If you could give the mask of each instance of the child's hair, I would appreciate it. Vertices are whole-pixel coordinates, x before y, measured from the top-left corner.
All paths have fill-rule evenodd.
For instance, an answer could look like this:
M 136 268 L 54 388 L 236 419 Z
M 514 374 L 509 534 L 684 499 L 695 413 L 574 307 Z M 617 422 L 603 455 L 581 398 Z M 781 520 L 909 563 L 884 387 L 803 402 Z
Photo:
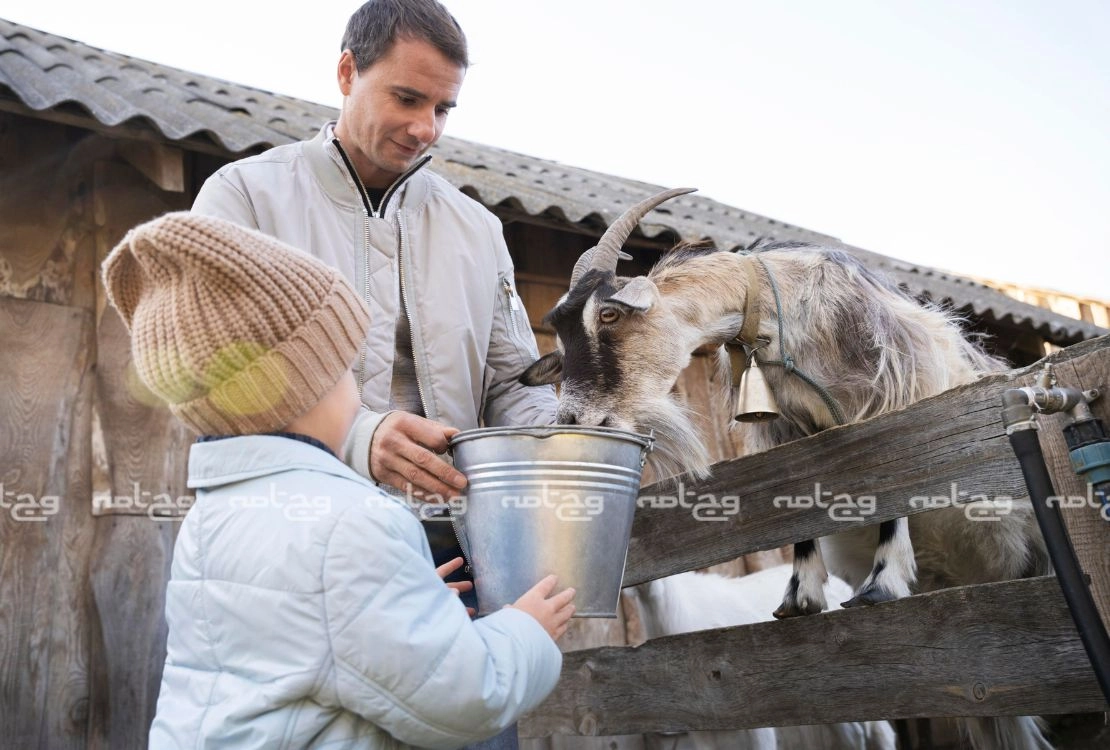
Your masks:
M 102 272 L 108 296 L 132 336 L 132 358 L 139 377 L 186 425 L 200 433 L 227 435 L 275 431 L 313 407 L 343 377 L 363 343 L 370 320 L 366 306 L 340 273 L 315 259 L 268 236 L 213 217 L 177 211 L 133 228 L 104 262 Z

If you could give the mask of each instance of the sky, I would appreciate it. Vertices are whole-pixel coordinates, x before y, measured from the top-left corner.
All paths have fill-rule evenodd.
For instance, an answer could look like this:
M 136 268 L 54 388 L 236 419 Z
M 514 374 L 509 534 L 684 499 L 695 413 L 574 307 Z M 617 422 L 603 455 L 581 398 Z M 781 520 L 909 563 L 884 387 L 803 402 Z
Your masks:
M 445 0 L 468 36 L 472 63 L 446 134 L 555 161 L 669 187 L 690 186 L 720 202 L 820 232 L 871 251 L 954 272 L 1110 300 L 1110 43 L 1110 4 L 1102 0 L 745 0 Z M 0 0 L 0 17 L 113 51 L 337 107 L 341 104 L 334 77 L 342 30 L 358 3 L 316 0 L 291 13 L 266 4 L 206 0 L 172 3 L 144 0 Z

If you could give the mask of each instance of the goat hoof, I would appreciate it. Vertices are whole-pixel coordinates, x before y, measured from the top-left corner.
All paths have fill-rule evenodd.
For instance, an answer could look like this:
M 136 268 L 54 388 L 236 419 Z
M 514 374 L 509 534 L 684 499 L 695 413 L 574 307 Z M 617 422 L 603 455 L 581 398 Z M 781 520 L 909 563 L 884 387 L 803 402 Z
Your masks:
M 818 614 L 824 609 L 819 603 L 804 602 L 802 603 L 793 602 L 788 604 L 784 603 L 772 613 L 774 618 L 781 620 L 781 619 Z
M 899 597 L 887 590 L 877 586 L 871 585 L 866 587 L 859 592 L 851 599 L 841 604 L 842 607 L 847 608 L 862 606 L 868 606 L 885 602 L 897 600 Z

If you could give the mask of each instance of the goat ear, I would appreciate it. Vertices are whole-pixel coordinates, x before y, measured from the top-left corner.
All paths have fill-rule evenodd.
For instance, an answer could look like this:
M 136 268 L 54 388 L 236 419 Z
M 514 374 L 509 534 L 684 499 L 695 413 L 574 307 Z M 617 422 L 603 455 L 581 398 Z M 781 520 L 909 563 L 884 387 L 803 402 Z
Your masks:
M 563 356 L 560 351 L 554 351 L 542 357 L 527 368 L 519 378 L 519 382 L 528 386 L 555 384 L 560 383 L 562 378 Z
M 649 310 L 654 302 L 658 293 L 655 285 L 648 277 L 640 276 L 632 279 L 614 295 L 605 300 L 608 303 L 616 304 L 626 308 L 642 312 Z

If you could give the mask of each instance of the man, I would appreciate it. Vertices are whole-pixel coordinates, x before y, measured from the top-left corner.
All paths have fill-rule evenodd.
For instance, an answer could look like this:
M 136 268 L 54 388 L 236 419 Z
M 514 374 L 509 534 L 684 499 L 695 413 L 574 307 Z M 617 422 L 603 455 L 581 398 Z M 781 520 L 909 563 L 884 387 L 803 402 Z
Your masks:
M 286 145 L 228 165 L 206 180 L 192 209 L 261 230 L 338 268 L 363 296 L 371 313 L 371 327 L 354 367 L 363 407 L 343 446 L 344 461 L 364 477 L 422 499 L 451 498 L 465 487 L 465 477 L 441 457 L 455 431 L 477 427 L 553 423 L 557 400 L 552 387 L 523 387 L 516 378 L 539 354 L 515 286 L 512 265 L 497 218 L 426 167 L 426 153 L 442 134 L 449 111 L 454 107 L 469 63 L 465 37 L 454 18 L 435 0 L 369 0 L 352 15 L 343 38 L 336 76 L 343 99 L 338 121 L 326 124 L 313 140 Z M 459 554 L 448 523 L 426 524 L 437 565 Z
M 425 167 L 428 149 L 438 140 L 461 87 L 468 64 L 466 40 L 452 16 L 434 0 L 370 0 L 350 17 L 337 70 L 343 101 L 338 121 L 327 124 L 313 140 L 279 147 L 223 167 L 202 186 L 192 209 L 262 230 L 339 268 L 363 295 L 371 310 L 372 327 L 355 369 L 365 407 L 344 445 L 345 459 L 359 474 L 422 498 L 451 497 L 465 486 L 465 478 L 440 457 L 457 430 L 486 426 L 552 423 L 556 404 L 554 389 L 522 387 L 516 378 L 537 355 L 536 345 L 514 285 L 512 266 L 497 218 Z

